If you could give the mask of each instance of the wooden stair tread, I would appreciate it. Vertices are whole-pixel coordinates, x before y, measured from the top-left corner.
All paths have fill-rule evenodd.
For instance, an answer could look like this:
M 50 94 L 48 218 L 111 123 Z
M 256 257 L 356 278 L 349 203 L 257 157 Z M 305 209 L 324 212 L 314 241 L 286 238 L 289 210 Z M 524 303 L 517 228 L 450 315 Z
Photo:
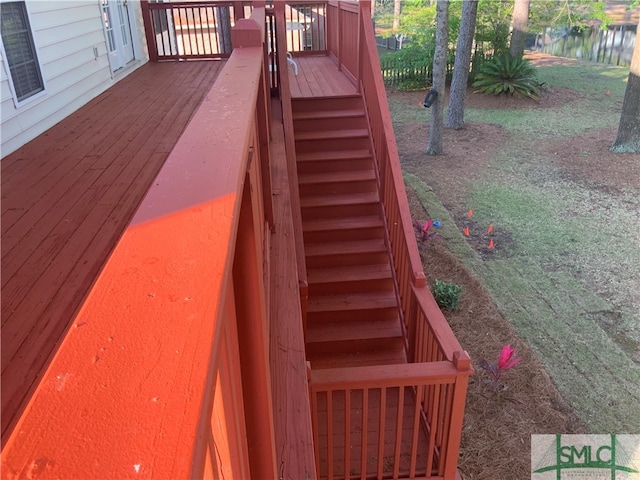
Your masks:
M 335 217 L 307 220 L 303 221 L 303 232 L 315 232 L 331 230 L 354 229 L 362 229 L 383 227 L 384 225 L 379 216 L 375 215 L 366 215 L 368 216 L 348 217 Z
M 376 181 L 376 176 L 374 170 L 352 170 L 354 171 L 334 172 L 313 173 L 305 174 L 299 174 L 298 179 L 298 183 L 301 185 L 306 185 L 328 183 L 342 183 L 364 181 Z
M 346 368 L 350 367 L 401 364 L 407 364 L 406 356 L 403 348 L 396 348 L 397 349 L 367 351 L 350 353 L 337 353 L 315 354 L 308 356 L 312 369 L 335 368 L 342 367 Z
M 348 255 L 362 253 L 379 253 L 386 252 L 387 249 L 383 239 L 373 239 L 369 240 L 362 240 L 350 241 L 334 242 L 312 243 L 305 245 L 305 252 L 307 257 L 323 256 L 330 255 Z
M 329 283 L 372 280 L 387 279 L 392 278 L 392 272 L 389 264 L 374 264 L 372 265 L 361 265 L 317 268 L 308 269 L 308 278 L 309 284 Z
M 365 112 L 364 108 L 359 108 L 357 109 L 350 109 L 310 111 L 294 112 L 293 117 L 294 120 L 306 120 L 321 119 L 340 118 L 357 117 L 364 116 Z
M 377 321 L 359 320 L 344 322 L 329 323 L 323 322 L 317 322 L 309 324 L 307 331 L 307 343 L 326 343 L 339 342 L 362 341 L 374 339 L 401 338 L 403 334 L 399 319 L 396 317 Z
M 335 311 L 367 310 L 393 308 L 398 308 L 397 298 L 393 290 L 388 292 L 360 293 L 354 293 L 327 295 L 319 295 L 314 297 L 310 297 L 308 301 L 308 313 Z
M 319 130 L 300 132 L 295 134 L 295 141 L 322 140 L 329 139 L 327 140 L 339 139 L 369 137 L 368 129 L 352 129 L 348 130 Z
M 304 197 L 300 199 L 301 207 L 336 207 L 350 205 L 368 204 L 379 203 L 380 200 L 377 192 L 364 192 L 366 193 L 344 194 L 334 194 Z
M 307 152 L 297 154 L 296 158 L 298 162 L 332 161 L 339 160 L 371 159 L 372 155 L 370 151 L 366 149 L 354 149 L 352 150 L 339 150 L 329 151 Z

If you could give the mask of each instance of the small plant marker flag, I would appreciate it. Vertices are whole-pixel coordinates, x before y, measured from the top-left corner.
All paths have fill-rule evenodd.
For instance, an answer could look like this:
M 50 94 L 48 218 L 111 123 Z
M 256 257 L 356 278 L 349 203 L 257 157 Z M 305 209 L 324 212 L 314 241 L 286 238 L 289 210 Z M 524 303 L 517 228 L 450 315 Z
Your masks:
M 488 227 L 487 231 L 488 233 L 492 233 L 493 231 L 493 226 L 491 223 Z
M 465 236 L 469 236 L 470 233 L 469 228 L 470 227 L 465 227 L 463 231 L 463 232 Z
M 494 241 L 492 240 L 490 240 L 488 247 L 489 249 L 493 249 L 494 247 Z
M 467 214 L 467 215 L 470 219 L 473 215 L 473 211 L 470 209 Z

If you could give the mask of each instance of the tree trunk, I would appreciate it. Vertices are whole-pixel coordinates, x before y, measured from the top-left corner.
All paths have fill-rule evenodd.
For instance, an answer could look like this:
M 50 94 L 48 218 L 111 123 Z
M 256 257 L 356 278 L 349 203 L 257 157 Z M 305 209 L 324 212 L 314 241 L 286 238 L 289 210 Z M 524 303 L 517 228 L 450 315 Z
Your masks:
M 627 86 L 625 92 L 617 137 L 610 150 L 619 153 L 640 153 L 640 22 L 639 22 L 630 69 Z
M 528 24 L 530 1 L 528 0 L 515 0 L 511 26 L 512 28 L 512 32 L 509 50 L 511 58 L 521 57 L 524 53 L 525 42 L 528 30 Z
M 471 61 L 471 55 L 476 23 L 478 0 L 464 0 L 462 7 L 462 14 L 456 51 L 452 82 L 451 86 L 447 121 L 446 128 L 460 129 L 464 127 L 464 104 Z
M 400 25 L 401 5 L 401 0 L 394 0 L 394 4 L 393 25 L 393 32 L 396 33 Z
M 432 88 L 439 94 L 432 106 L 431 118 L 429 136 L 427 151 L 427 155 L 439 155 L 443 154 L 442 136 L 443 136 L 443 120 L 444 100 L 446 85 L 447 54 L 448 42 L 448 30 L 449 0 L 437 0 L 437 10 L 436 43 L 433 67 L 433 84 Z

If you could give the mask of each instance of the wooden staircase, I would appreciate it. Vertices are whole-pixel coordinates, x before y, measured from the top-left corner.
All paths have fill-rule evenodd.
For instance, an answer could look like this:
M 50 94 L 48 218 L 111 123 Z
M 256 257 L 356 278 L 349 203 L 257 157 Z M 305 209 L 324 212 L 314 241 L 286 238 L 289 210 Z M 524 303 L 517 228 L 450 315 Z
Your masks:
M 293 99 L 293 113 L 298 176 L 309 290 L 306 341 L 307 358 L 313 369 L 370 365 L 406 363 L 405 345 L 399 306 L 388 251 L 385 240 L 386 234 L 363 100 L 358 96 Z

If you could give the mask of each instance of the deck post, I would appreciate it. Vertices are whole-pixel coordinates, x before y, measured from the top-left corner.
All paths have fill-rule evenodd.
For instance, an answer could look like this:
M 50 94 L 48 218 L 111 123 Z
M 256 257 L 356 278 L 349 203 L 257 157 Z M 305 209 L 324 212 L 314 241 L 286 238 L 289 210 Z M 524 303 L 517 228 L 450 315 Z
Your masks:
M 243 2 L 241 1 L 234 1 L 233 4 L 233 8 L 236 22 L 240 19 L 246 18 L 244 16 L 244 9 Z
M 261 28 L 254 19 L 246 19 L 242 18 L 237 21 L 231 32 L 232 44 L 233 48 L 261 46 L 263 37 Z
M 453 355 L 453 363 L 457 370 L 458 374 L 453 388 L 452 409 L 452 413 L 449 428 L 449 433 L 444 464 L 445 468 L 444 475 L 444 480 L 455 480 L 457 473 L 457 464 L 462 433 L 463 421 L 468 383 L 468 376 L 472 373 L 470 356 L 464 351 L 456 351 Z
M 358 13 L 359 19 L 358 23 L 359 27 L 358 30 L 357 45 L 358 59 L 356 77 L 356 81 L 358 92 L 361 92 L 361 81 L 363 66 L 363 60 L 364 56 L 362 51 L 366 42 L 364 34 L 364 28 L 367 28 L 366 23 L 371 23 L 371 0 L 360 0 Z
M 158 55 L 157 48 L 152 19 L 152 15 L 151 11 L 149 7 L 149 0 L 141 0 L 141 7 L 146 40 L 148 48 L 149 60 L 154 62 L 158 62 Z

